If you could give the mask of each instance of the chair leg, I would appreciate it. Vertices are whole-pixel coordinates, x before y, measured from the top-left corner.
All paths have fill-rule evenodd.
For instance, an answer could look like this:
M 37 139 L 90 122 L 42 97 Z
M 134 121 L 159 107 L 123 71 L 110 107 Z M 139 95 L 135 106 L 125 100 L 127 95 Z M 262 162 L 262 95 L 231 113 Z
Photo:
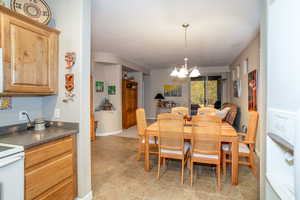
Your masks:
M 165 168 L 166 164 L 166 158 L 163 158 L 163 165 Z
M 256 167 L 254 159 L 254 155 L 253 152 L 250 152 L 249 160 L 250 162 L 250 166 L 255 177 L 257 175 L 256 172 Z
M 185 183 L 184 182 L 184 173 L 185 161 L 186 160 L 182 159 L 182 164 L 181 177 L 181 184 Z
M 223 166 L 222 165 L 223 169 L 223 175 L 226 176 L 227 171 L 226 166 L 226 162 L 227 156 L 226 152 L 223 152 L 222 160 Z
M 193 185 L 193 169 L 194 165 L 191 159 L 190 166 L 190 170 L 191 168 L 190 173 L 190 180 L 191 178 L 190 183 L 192 187 Z
M 141 158 L 142 153 L 142 149 L 143 147 L 141 143 L 140 142 L 139 149 L 136 160 L 139 161 Z
M 217 187 L 219 192 L 221 189 L 221 163 L 217 165 L 217 173 L 216 171 L 217 175 Z
M 160 172 L 161 162 L 161 158 L 159 154 L 158 165 L 158 172 L 157 177 L 159 181 L 160 178 Z

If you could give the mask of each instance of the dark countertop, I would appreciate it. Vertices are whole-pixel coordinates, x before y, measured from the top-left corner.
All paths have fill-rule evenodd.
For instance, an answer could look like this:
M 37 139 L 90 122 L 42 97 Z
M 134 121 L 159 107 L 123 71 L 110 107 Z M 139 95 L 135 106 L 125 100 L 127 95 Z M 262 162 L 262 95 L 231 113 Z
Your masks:
M 26 149 L 55 140 L 78 133 L 78 124 L 74 122 L 74 126 L 70 126 L 70 124 L 64 126 L 64 124 L 60 124 L 60 126 L 56 126 L 54 125 L 42 131 L 28 130 L 21 130 L 13 132 L 9 132 L 5 134 L 1 134 L 0 137 L 0 143 L 3 143 L 17 145 L 23 146 L 25 150 Z

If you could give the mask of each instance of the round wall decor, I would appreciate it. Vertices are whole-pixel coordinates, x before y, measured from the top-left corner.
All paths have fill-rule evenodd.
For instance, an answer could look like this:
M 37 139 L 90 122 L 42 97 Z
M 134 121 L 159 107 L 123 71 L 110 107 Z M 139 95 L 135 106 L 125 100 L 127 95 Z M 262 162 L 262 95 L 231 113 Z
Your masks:
M 11 0 L 11 9 L 19 13 L 29 17 L 32 18 L 32 19 L 44 24 L 48 24 L 50 22 L 52 15 L 50 8 L 44 0 Z

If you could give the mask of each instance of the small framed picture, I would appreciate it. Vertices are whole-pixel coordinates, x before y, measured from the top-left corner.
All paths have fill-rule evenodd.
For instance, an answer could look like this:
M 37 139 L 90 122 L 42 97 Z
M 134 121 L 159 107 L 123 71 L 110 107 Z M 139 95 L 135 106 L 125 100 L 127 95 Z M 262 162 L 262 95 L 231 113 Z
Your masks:
M 96 81 L 96 92 L 104 92 L 104 82 L 100 81 Z
M 0 97 L 0 110 L 5 110 L 10 109 L 12 108 L 12 104 L 11 97 Z
M 112 86 L 108 86 L 108 95 L 115 95 L 116 93 L 116 86 L 114 85 L 110 85 Z

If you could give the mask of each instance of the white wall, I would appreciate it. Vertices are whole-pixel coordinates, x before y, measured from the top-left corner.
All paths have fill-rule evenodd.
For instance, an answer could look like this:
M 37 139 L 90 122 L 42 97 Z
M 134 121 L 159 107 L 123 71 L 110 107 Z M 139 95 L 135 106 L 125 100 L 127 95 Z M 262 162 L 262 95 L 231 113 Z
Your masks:
M 168 84 L 174 84 L 171 77 L 169 76 L 171 71 L 171 69 L 153 69 L 155 70 L 151 70 L 150 77 L 150 81 L 146 83 L 149 84 L 150 82 L 150 92 L 145 94 L 145 98 L 148 99 L 148 102 L 150 105 L 146 111 L 146 114 L 147 118 L 155 118 L 156 116 L 157 102 L 154 98 L 157 93 L 161 93 L 164 94 L 163 85 Z M 165 100 L 172 101 L 173 101 L 179 105 L 188 107 L 189 103 L 189 83 L 187 82 L 183 84 L 182 85 L 182 97 L 165 97 Z
M 260 34 L 257 34 L 255 37 L 242 52 L 234 61 L 231 65 L 231 70 L 235 70 L 236 73 L 236 67 L 240 65 L 239 76 L 239 80 L 241 80 L 241 97 L 237 98 L 233 96 L 233 83 L 232 76 L 230 76 L 231 99 L 232 103 L 237 104 L 240 109 L 241 118 L 240 125 L 247 125 L 248 117 L 248 72 L 250 72 L 254 70 L 256 70 L 258 74 L 258 79 L 260 79 L 259 70 L 260 72 Z M 249 62 L 249 71 L 245 73 L 244 72 L 244 62 L 247 58 Z
M 129 79 L 130 77 L 134 77 L 134 79 L 138 84 L 138 108 L 144 108 L 144 77 L 142 72 L 129 72 L 128 75 Z
M 128 67 L 134 70 L 135 71 L 139 71 L 148 74 L 150 71 L 147 67 L 128 60 L 120 57 L 117 55 L 112 53 L 104 52 L 93 52 L 93 61 L 95 62 L 104 63 L 119 64 Z
M 263 71 L 266 66 L 261 66 L 261 61 L 260 56 L 261 52 L 260 47 L 260 33 L 258 33 L 245 49 L 241 53 L 234 61 L 231 65 L 231 70 L 235 70 L 235 75 L 237 71 L 236 68 L 240 65 L 239 75 L 239 79 L 241 82 L 241 97 L 237 98 L 233 96 L 233 84 L 232 75 L 230 72 L 230 79 L 229 77 L 230 82 L 229 87 L 230 85 L 230 91 L 231 103 L 235 104 L 239 107 L 240 111 L 239 115 L 240 119 L 239 124 L 239 129 L 244 125 L 248 126 L 248 72 L 254 71 L 255 69 L 258 75 L 257 78 L 258 87 L 257 94 L 257 110 L 260 114 L 264 112 L 265 106 L 263 102 L 263 98 L 265 97 L 265 93 L 262 92 L 265 90 L 265 85 L 263 81 L 266 81 L 263 77 Z M 258 156 L 260 156 L 260 136 L 263 132 L 262 127 L 263 127 L 262 120 L 259 120 L 257 132 L 256 143 L 256 151 Z M 249 69 L 247 73 L 245 73 L 244 62 L 248 58 L 249 65 Z M 234 76 L 237 77 L 237 75 Z
M 172 69 L 170 68 L 166 68 L 162 69 L 155 69 L 151 70 L 150 76 L 145 76 L 145 93 L 144 91 L 145 97 L 145 109 L 147 118 L 155 118 L 157 106 L 157 101 L 153 99 L 157 93 L 164 93 L 163 88 L 165 84 L 181 84 L 177 82 L 174 82 L 170 76 Z M 190 85 L 189 81 L 185 81 L 187 82 L 182 83 L 182 97 L 168 97 L 165 99 L 169 101 L 173 101 L 181 106 L 189 107 L 190 103 Z M 199 72 L 203 75 L 218 75 L 222 76 L 226 79 L 226 74 L 229 72 L 229 68 L 226 66 L 214 67 L 201 67 Z M 225 95 L 224 100 L 228 99 L 227 91 L 222 91 Z M 224 87 L 225 89 L 228 87 L 224 85 Z M 224 84 L 225 85 L 227 84 L 227 80 Z
M 114 122 L 114 129 L 117 130 L 122 130 L 122 66 L 117 64 L 116 64 L 94 63 L 93 68 L 93 74 L 94 86 L 96 81 L 104 81 L 105 83 L 105 89 L 103 93 L 100 93 L 96 92 L 96 88 L 94 87 L 94 106 L 95 108 L 102 104 L 105 98 L 108 98 L 111 102 L 116 110 L 118 117 L 119 115 L 118 120 Z M 116 87 L 116 95 L 108 95 L 107 88 L 110 85 L 115 85 Z
M 89 80 L 90 76 L 90 49 L 90 36 L 91 38 L 90 30 L 91 26 L 90 21 L 91 16 L 90 9 L 90 0 L 48 0 L 49 5 L 52 9 L 56 24 L 56 28 L 61 31 L 59 46 L 59 92 L 57 96 L 49 97 L 45 97 L 43 100 L 43 110 L 44 116 L 48 119 L 52 119 L 71 122 L 80 122 L 79 134 L 77 136 L 77 143 L 78 193 L 78 198 L 84 198 L 91 199 L 91 163 L 90 140 L 90 134 L 89 130 L 90 120 L 89 106 L 90 90 Z M 76 94 L 73 102 L 65 103 L 61 102 L 64 97 L 64 81 L 65 65 L 64 56 L 66 52 L 74 52 L 77 54 L 76 63 L 74 67 L 75 83 L 74 93 Z M 61 118 L 54 119 L 54 108 L 60 109 Z
M 2 110 L 0 110 L 0 127 L 10 125 L 22 123 L 26 123 L 28 121 L 26 120 L 21 120 L 21 122 L 18 118 L 19 114 L 19 112 L 23 111 L 27 111 L 28 114 L 32 121 L 36 118 L 42 117 L 43 116 L 42 109 L 42 97 L 13 97 L 12 100 L 12 109 Z

